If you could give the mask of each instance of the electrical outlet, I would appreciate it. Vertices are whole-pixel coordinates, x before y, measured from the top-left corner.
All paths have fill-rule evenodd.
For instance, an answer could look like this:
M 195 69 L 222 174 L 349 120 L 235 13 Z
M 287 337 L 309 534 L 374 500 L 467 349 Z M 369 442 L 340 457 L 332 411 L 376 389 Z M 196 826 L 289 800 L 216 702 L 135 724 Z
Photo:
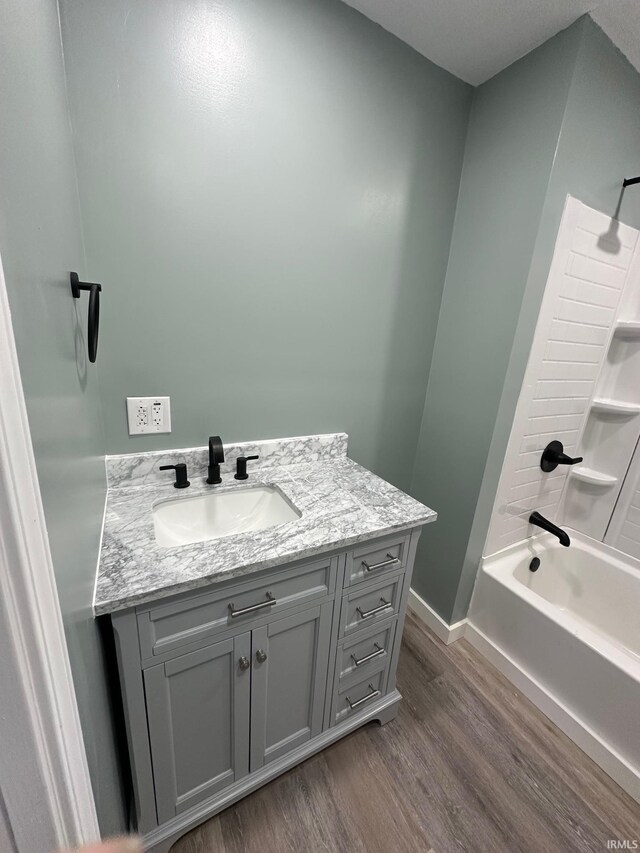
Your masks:
M 163 423 L 163 403 L 157 401 L 152 403 L 151 410 L 151 422 L 154 427 L 159 428 Z
M 171 433 L 170 397 L 127 397 L 126 401 L 129 435 L 153 433 Z
M 149 413 L 147 407 L 140 404 L 135 410 L 135 424 L 141 431 L 149 425 Z

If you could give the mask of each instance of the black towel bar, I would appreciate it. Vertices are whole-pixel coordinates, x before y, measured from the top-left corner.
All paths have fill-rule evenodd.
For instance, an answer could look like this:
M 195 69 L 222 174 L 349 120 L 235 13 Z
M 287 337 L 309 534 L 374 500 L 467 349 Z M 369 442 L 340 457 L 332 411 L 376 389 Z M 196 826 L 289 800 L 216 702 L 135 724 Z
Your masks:
M 81 282 L 77 273 L 71 271 L 70 276 L 71 291 L 74 298 L 80 298 L 81 291 L 89 291 L 88 324 L 87 330 L 88 334 L 88 353 L 90 362 L 95 364 L 97 352 L 99 328 L 100 302 L 100 293 L 102 288 L 100 284 L 96 283 Z

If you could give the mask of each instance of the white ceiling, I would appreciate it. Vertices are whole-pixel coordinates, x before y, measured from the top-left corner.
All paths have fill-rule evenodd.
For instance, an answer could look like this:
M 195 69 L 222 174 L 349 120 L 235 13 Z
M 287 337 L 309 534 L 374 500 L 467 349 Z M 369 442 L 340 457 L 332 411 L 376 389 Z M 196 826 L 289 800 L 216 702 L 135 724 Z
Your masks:
M 344 0 L 350 5 L 410 45 L 433 62 L 473 85 L 480 84 L 566 27 L 584 13 L 591 12 L 594 19 L 640 71 L 640 0 Z

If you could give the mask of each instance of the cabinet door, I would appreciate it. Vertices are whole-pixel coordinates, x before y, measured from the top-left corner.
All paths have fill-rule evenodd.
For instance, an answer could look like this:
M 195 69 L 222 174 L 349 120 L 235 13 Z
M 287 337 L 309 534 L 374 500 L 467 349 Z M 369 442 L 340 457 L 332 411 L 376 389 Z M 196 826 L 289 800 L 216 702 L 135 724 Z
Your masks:
M 330 602 L 271 623 L 252 632 L 251 766 L 252 772 L 299 746 L 321 732 L 327 675 L 331 620 L 333 604 Z
M 248 632 L 147 669 L 144 675 L 158 819 L 162 823 L 210 796 L 248 773 L 249 749 L 250 668 L 241 668 L 240 660 L 251 656 L 251 634 Z

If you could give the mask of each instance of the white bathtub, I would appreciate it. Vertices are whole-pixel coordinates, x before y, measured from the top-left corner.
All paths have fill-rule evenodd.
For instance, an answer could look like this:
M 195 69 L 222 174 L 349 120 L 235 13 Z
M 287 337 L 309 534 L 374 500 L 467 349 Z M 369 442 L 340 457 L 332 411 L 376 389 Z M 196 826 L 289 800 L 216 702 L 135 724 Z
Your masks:
M 634 798 L 640 801 L 640 562 L 569 530 L 572 542 L 569 548 L 562 547 L 549 533 L 516 545 L 484 560 L 479 571 L 470 610 L 466 637 L 502 671 Z M 536 573 L 529 571 L 529 564 L 535 555 L 542 561 Z

